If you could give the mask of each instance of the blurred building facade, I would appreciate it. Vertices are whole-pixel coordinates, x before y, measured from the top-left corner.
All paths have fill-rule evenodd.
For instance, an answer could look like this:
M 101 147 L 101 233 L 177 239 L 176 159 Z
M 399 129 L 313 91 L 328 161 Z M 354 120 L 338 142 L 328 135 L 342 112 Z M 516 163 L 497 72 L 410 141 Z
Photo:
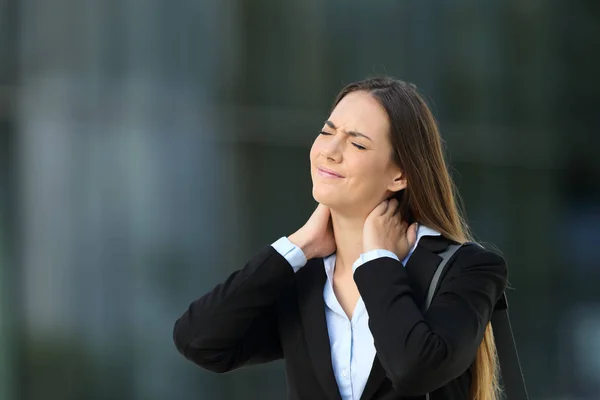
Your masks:
M 200 2 L 64 0 L 52 2 L 0 0 L 0 357 L 0 399 L 281 399 L 286 391 L 281 362 L 216 377 L 197 368 L 178 355 L 171 341 L 172 324 L 190 302 L 243 264 L 256 248 L 294 231 L 313 210 L 307 152 L 342 84 L 374 74 L 388 74 L 416 83 L 429 100 L 440 125 L 472 227 L 479 239 L 499 247 L 509 262 L 513 290 L 509 295 L 515 335 L 532 398 L 596 398 L 600 392 L 600 267 L 595 250 L 600 243 L 600 171 L 597 109 L 600 87 L 595 75 L 600 59 L 591 49 L 600 48 L 600 10 L 593 2 L 471 2 L 315 1 L 292 2 L 244 1 Z

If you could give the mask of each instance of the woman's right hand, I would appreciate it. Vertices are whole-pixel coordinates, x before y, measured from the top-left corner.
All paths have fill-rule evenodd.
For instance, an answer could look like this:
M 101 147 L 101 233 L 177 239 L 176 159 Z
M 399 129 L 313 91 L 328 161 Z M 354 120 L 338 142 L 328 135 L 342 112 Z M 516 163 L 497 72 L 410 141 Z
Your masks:
M 331 219 L 330 209 L 320 203 L 304 226 L 288 237 L 291 242 L 302 249 L 306 259 L 325 257 L 335 252 L 336 247 Z

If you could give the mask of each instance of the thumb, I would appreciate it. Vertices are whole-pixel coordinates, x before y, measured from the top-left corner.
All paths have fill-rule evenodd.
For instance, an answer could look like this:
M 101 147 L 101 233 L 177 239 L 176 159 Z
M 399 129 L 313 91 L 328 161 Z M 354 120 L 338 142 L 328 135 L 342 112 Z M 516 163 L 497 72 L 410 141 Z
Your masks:
M 413 247 L 416 241 L 417 235 L 418 223 L 415 222 L 408 228 L 407 233 L 407 240 L 409 245 L 409 249 Z

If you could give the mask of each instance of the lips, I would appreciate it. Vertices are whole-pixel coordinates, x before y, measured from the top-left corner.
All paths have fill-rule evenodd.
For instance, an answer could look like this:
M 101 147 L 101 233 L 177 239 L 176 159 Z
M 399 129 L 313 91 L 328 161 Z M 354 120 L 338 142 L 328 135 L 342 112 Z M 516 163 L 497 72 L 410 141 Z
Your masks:
M 318 171 L 320 174 L 321 175 L 329 177 L 344 178 L 342 175 L 335 171 L 324 167 L 317 167 Z

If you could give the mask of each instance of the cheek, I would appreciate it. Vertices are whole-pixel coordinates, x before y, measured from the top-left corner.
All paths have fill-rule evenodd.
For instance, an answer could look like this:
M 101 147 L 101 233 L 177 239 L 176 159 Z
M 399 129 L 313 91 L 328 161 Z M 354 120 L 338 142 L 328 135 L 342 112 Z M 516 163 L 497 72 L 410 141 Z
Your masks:
M 355 172 L 357 177 L 360 176 L 362 180 L 372 180 L 373 177 L 377 175 L 378 167 L 377 169 L 377 164 L 376 160 L 371 159 L 371 157 L 357 157 L 354 161 L 354 168 L 353 168 Z
M 384 169 L 378 160 L 363 160 L 360 162 L 356 163 L 354 170 L 354 175 L 357 179 L 357 183 L 364 189 L 373 193 L 378 192 L 380 187 L 384 186 Z
M 316 158 L 320 153 L 320 146 L 318 138 L 313 142 L 313 143 L 309 154 L 311 162 L 316 159 Z

